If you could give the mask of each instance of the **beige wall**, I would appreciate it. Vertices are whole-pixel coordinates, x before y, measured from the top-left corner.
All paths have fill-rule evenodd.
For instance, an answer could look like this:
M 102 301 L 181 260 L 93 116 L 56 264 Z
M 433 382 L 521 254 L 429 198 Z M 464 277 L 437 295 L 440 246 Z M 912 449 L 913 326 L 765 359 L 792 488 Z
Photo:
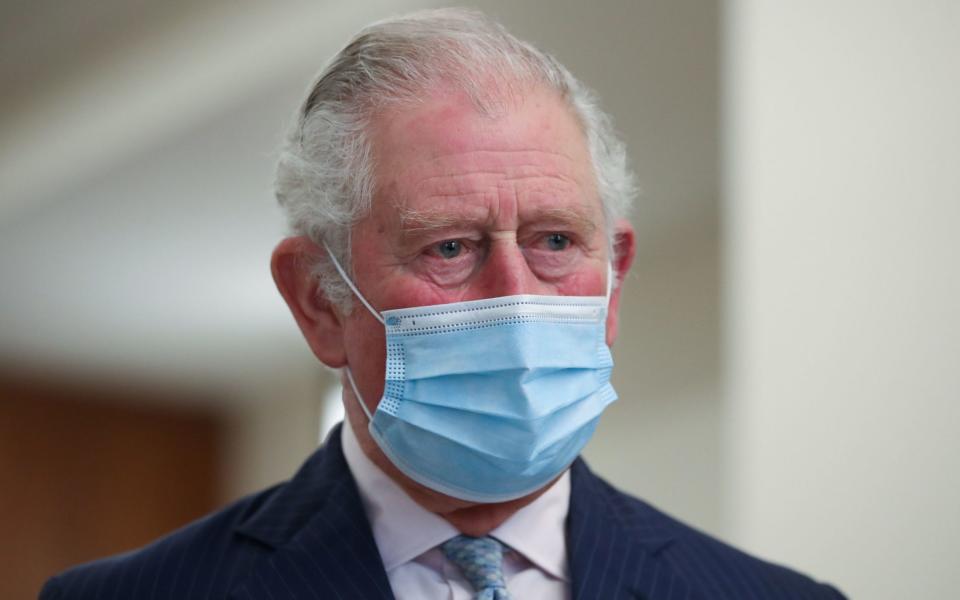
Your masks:
M 732 3 L 726 36 L 729 41 L 728 110 L 729 201 L 725 215 L 730 270 L 727 278 L 731 423 L 730 502 L 734 540 L 752 551 L 790 562 L 837 583 L 853 598 L 953 598 L 960 583 L 960 464 L 960 276 L 957 225 L 960 221 L 960 5 L 951 1 L 926 1 L 766 3 L 746 0 Z

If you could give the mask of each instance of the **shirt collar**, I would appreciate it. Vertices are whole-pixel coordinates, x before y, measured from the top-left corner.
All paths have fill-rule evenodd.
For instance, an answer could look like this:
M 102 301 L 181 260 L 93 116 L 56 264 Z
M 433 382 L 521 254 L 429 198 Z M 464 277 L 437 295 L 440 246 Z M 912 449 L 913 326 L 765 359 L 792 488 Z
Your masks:
M 489 534 L 504 543 L 524 556 L 532 563 L 553 577 L 569 582 L 565 528 L 570 498 L 570 474 L 568 470 L 543 494 L 531 503 L 523 507 Z
M 424 509 L 410 498 L 397 484 L 371 461 L 362 450 L 348 420 L 344 419 L 342 436 L 344 457 L 357 484 L 362 502 L 372 529 L 374 538 L 387 572 L 414 559 L 425 552 L 441 544 L 459 533 L 452 525 L 441 517 Z
M 415 502 L 388 476 L 368 458 L 362 450 L 349 422 L 345 418 L 342 437 L 343 452 L 348 466 L 356 482 L 365 511 L 370 522 L 374 538 L 387 572 L 412 560 L 460 533 L 447 520 L 428 511 Z M 565 529 L 570 497 L 570 475 L 568 470 L 543 494 L 533 502 L 519 510 L 490 534 L 522 555 L 539 568 L 554 577 L 569 581 Z

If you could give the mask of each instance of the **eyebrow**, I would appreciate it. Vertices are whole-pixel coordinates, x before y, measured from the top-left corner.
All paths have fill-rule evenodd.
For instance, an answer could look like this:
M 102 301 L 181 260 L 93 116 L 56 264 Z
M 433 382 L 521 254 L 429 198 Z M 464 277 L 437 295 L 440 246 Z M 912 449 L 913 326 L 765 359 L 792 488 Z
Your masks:
M 467 215 L 435 210 L 418 210 L 407 207 L 399 207 L 399 213 L 401 229 L 405 235 L 410 235 L 452 228 L 456 226 L 478 221 L 478 219 L 471 218 Z
M 401 227 L 404 237 L 418 235 L 481 223 L 488 223 L 490 219 L 488 214 L 478 215 L 436 210 L 419 210 L 406 207 L 399 207 L 399 214 Z M 597 225 L 594 220 L 582 210 L 564 207 L 547 207 L 536 209 L 532 215 L 527 215 L 526 221 L 542 221 L 568 227 L 589 236 L 595 232 Z

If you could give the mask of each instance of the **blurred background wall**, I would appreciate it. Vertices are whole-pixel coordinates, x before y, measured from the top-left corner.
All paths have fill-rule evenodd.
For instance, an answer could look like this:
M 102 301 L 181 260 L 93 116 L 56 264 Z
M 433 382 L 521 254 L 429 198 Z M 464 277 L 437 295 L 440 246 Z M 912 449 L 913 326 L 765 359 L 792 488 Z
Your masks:
M 728 4 L 724 162 L 728 166 L 724 209 L 726 264 L 725 358 L 731 426 L 727 446 L 731 480 L 727 489 L 727 527 L 748 548 L 808 564 L 858 598 L 944 598 L 956 595 L 960 549 L 960 308 L 960 168 L 960 3 L 946 2 L 843 2 L 778 3 L 739 1 Z
M 946 0 L 785 4 L 741 1 L 552 2 L 490 0 L 473 3 L 553 53 L 599 93 L 631 151 L 644 191 L 634 213 L 640 244 L 635 271 L 626 286 L 614 381 L 622 399 L 609 410 L 586 454 L 596 470 L 617 484 L 691 523 L 751 551 L 832 581 L 855 598 L 944 597 L 958 585 L 958 424 L 958 243 L 951 235 L 958 208 L 958 9 Z M 269 278 L 268 255 L 286 228 L 270 192 L 273 160 L 283 130 L 314 73 L 354 30 L 373 19 L 439 3 L 420 0 L 230 2 L 224 1 L 38 0 L 0 3 L 0 432 L 0 544 L 4 553 L 45 537 L 26 554 L 32 567 L 0 579 L 0 597 L 31 597 L 47 572 L 142 543 L 230 499 L 290 476 L 337 416 L 336 379 L 313 359 Z M 89 548 L 73 545 L 101 510 L 114 515 L 161 492 L 185 499 L 181 506 L 105 532 Z M 114 447 L 129 448 L 127 460 L 108 461 Z M 170 456 L 177 469 L 138 456 Z M 178 458 L 187 438 L 193 459 Z

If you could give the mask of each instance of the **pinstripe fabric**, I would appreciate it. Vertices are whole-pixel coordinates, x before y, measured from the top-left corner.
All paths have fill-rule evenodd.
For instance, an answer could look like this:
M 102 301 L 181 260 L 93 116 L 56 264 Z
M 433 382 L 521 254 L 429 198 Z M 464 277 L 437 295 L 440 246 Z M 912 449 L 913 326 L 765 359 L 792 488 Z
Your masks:
M 393 597 L 357 489 L 342 455 L 339 427 L 290 481 L 242 500 L 136 551 L 78 566 L 50 580 L 41 592 L 41 600 L 275 599 L 389 599 Z M 580 459 L 572 467 L 572 493 L 567 529 L 573 596 L 577 600 L 632 598 L 650 600 L 842 599 L 838 592 L 789 570 L 754 559 L 673 520 L 640 501 L 620 493 L 592 474 Z
M 571 470 L 571 502 L 567 525 L 567 537 L 574 599 L 715 600 L 834 600 L 844 598 L 838 591 L 785 568 L 758 560 L 672 519 L 643 502 L 621 493 L 590 472 L 583 460 L 577 460 Z

